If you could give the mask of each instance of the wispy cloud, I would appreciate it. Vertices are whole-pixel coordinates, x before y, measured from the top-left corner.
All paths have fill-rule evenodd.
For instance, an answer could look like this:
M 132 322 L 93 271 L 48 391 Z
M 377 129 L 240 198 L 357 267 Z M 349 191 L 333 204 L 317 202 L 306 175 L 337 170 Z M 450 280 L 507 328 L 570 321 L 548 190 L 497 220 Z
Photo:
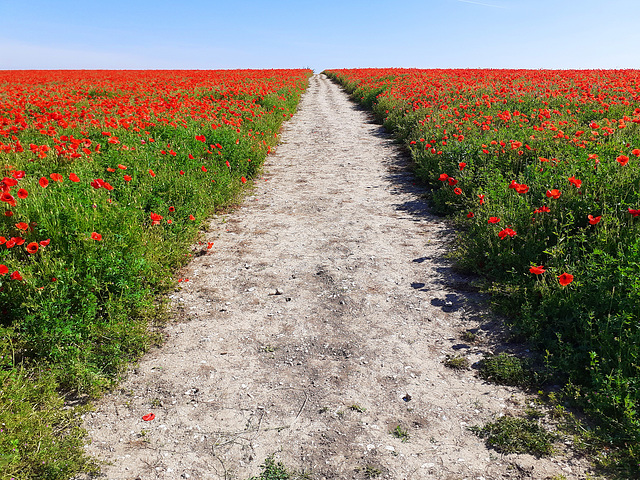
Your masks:
M 466 3 L 483 6 L 495 8 L 506 8 L 505 6 L 501 5 L 490 4 L 471 0 L 456 0 L 456 1 L 464 3 Z

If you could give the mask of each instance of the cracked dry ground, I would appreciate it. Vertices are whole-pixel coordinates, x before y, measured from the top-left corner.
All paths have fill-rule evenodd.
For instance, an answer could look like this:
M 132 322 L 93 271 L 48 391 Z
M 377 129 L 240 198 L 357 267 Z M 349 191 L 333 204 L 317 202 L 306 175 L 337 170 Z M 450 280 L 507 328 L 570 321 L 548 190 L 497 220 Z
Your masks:
M 233 212 L 216 217 L 202 240 L 214 242 L 214 248 L 195 258 L 181 275 L 189 279 L 173 296 L 178 318 L 166 328 L 167 344 L 147 355 L 114 392 L 104 397 L 84 420 L 91 442 L 87 452 L 106 462 L 101 479 L 245 479 L 260 472 L 260 464 L 272 453 L 290 468 L 311 472 L 314 479 L 384 478 L 393 479 L 455 479 L 550 478 L 556 475 L 583 479 L 588 465 L 567 453 L 544 460 L 526 455 L 499 455 L 467 428 L 522 409 L 528 398 L 518 389 L 487 384 L 472 371 L 448 370 L 442 363 L 448 354 L 464 353 L 473 364 L 490 348 L 488 342 L 466 346 L 459 338 L 465 329 L 479 329 L 481 339 L 489 336 L 491 323 L 482 298 L 465 287 L 466 280 L 452 272 L 445 256 L 453 234 L 442 220 L 431 215 L 411 177 L 407 162 L 389 136 L 324 75 L 314 75 L 296 113 L 283 129 L 281 144 L 267 162 L 255 188 Z M 399 425 L 409 433 L 407 442 L 390 434 Z M 142 415 L 155 412 L 155 420 L 144 423 Z

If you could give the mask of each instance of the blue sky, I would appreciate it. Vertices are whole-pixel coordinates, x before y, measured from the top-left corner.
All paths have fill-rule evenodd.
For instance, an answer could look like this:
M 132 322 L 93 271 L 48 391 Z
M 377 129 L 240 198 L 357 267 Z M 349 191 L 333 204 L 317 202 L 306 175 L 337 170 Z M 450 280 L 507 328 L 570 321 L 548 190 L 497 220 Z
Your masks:
M 318 72 L 326 68 L 368 67 L 473 68 L 640 68 L 640 0 L 362 0 L 268 1 L 246 0 L 207 1 L 191 0 L 136 0 L 84 1 L 0 0 L 0 69 L 216 69 L 239 68 L 312 68 Z

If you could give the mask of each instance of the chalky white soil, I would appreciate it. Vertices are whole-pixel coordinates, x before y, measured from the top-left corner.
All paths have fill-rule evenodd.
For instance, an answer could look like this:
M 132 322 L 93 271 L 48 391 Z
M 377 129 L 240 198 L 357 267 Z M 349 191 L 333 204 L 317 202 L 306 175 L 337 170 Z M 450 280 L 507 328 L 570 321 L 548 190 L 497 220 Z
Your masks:
M 231 212 L 214 218 L 203 240 L 215 246 L 193 260 L 181 275 L 188 279 L 172 297 L 177 319 L 166 328 L 167 343 L 146 356 L 114 393 L 105 396 L 84 420 L 92 441 L 86 450 L 105 462 L 102 479 L 246 479 L 259 474 L 261 463 L 271 454 L 291 468 L 311 472 L 314 479 L 382 478 L 387 479 L 544 479 L 563 474 L 567 479 L 585 478 L 587 463 L 558 448 L 558 456 L 542 459 L 526 455 L 500 455 L 467 429 L 506 414 L 521 412 L 530 400 L 518 389 L 487 384 L 473 370 L 455 371 L 442 364 L 447 355 L 465 355 L 473 365 L 495 346 L 490 340 L 497 325 L 465 278 L 453 273 L 445 257 L 453 235 L 446 223 L 431 214 L 410 174 L 408 162 L 388 135 L 337 86 L 322 75 L 314 75 L 294 117 L 285 126 L 275 154 L 268 157 L 262 178 L 256 180 L 254 190 Z M 482 342 L 468 345 L 460 336 L 466 330 L 475 328 Z M 390 434 L 398 425 L 409 433 L 406 442 Z M 144 422 L 142 416 L 152 411 L 156 419 Z

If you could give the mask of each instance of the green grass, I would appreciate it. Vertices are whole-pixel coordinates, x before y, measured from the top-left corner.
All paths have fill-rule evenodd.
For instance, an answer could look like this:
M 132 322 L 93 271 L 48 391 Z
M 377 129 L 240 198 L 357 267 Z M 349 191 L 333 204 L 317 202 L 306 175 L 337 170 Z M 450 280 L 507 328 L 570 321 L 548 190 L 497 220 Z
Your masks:
M 505 385 L 525 387 L 530 386 L 533 378 L 531 371 L 525 361 L 513 355 L 505 353 L 501 353 L 496 355 L 488 355 L 482 361 L 479 373 L 481 377 L 487 380 L 501 385 Z
M 446 367 L 455 370 L 468 370 L 470 367 L 470 362 L 466 357 L 462 356 L 447 356 L 443 363 Z
M 554 435 L 545 430 L 536 420 L 507 416 L 503 416 L 497 420 L 482 427 L 472 427 L 472 430 L 479 436 L 486 439 L 487 444 L 499 452 L 506 454 L 513 453 L 534 455 L 540 457 L 549 456 L 553 454 L 553 447 Z

